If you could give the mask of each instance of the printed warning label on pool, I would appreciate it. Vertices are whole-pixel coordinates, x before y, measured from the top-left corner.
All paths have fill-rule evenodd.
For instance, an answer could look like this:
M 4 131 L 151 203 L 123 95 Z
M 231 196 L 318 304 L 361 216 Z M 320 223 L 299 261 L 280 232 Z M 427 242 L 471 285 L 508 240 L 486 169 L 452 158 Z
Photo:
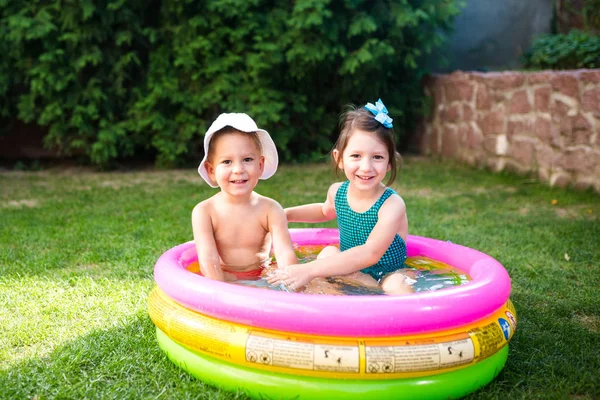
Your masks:
M 320 371 L 359 373 L 359 347 L 346 345 L 327 345 L 288 340 L 275 339 L 258 335 L 250 334 L 246 344 L 246 360 L 250 362 L 290 368 Z

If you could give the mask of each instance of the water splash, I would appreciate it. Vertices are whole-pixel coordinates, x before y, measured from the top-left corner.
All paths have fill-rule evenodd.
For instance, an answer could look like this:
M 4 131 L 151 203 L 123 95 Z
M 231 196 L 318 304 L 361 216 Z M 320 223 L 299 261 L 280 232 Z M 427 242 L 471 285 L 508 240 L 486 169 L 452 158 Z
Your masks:
M 411 286 L 414 293 L 433 291 L 465 284 L 471 280 L 467 274 L 452 266 L 427 257 L 420 256 L 416 257 L 409 257 L 405 262 L 404 271 L 407 277 L 406 283 Z M 383 295 L 381 288 L 377 286 L 368 286 L 363 283 L 348 277 L 315 278 L 303 291 L 303 293 L 312 294 L 347 295 Z M 300 264 L 314 260 L 325 245 L 295 246 L 296 253 Z M 273 290 L 291 292 L 285 285 L 270 285 L 264 277 L 256 280 L 246 280 L 235 282 L 241 285 Z M 274 262 L 267 269 L 264 275 L 271 273 L 276 266 Z

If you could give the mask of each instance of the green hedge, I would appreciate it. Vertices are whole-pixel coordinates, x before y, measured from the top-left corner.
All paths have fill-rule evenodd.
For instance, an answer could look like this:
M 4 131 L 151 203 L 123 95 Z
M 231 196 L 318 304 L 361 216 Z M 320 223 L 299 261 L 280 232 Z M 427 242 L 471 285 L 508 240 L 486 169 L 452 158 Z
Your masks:
M 210 122 L 220 113 L 226 111 L 247 112 L 273 134 L 283 160 L 312 160 L 328 151 L 334 138 L 339 112 L 344 104 L 374 101 L 380 96 L 389 108 L 400 136 L 411 130 L 424 102 L 419 83 L 423 71 L 419 66 L 419 59 L 440 45 L 461 5 L 458 0 L 344 0 L 271 0 L 169 1 L 117 0 L 68 2 L 0 0 L 0 88 L 2 117 L 19 119 L 47 127 L 46 145 L 68 154 L 83 154 L 91 163 L 106 166 L 119 159 L 134 157 L 152 157 L 161 165 L 180 165 L 199 156 L 203 134 Z
M 522 62 L 524 68 L 533 70 L 550 69 L 558 70 L 588 68 L 600 68 L 600 36 L 577 30 L 572 30 L 567 34 L 550 34 L 541 36 L 534 40 L 530 49 L 523 55 Z

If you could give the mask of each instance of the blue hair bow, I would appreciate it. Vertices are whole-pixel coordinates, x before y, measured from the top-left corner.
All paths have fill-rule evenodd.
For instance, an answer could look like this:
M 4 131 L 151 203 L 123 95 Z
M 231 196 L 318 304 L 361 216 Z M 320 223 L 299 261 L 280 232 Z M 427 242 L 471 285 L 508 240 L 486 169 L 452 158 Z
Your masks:
M 389 128 L 393 127 L 392 123 L 393 119 L 388 116 L 388 110 L 380 99 L 373 105 L 372 103 L 368 103 L 363 107 L 374 114 L 376 120 L 381 123 L 384 127 Z

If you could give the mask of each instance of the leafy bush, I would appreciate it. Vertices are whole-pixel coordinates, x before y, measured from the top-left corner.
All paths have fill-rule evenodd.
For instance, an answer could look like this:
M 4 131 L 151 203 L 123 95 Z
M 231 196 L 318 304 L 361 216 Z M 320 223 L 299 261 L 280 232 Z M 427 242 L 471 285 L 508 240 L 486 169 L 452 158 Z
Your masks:
M 544 35 L 538 38 L 533 42 L 530 50 L 524 54 L 522 60 L 524 68 L 536 70 L 543 69 L 554 69 L 558 70 L 567 69 L 592 68 L 600 68 L 600 36 L 590 34 L 577 30 L 572 30 L 568 34 Z
M 134 99 L 131 89 L 143 83 L 144 73 L 143 56 L 146 39 L 141 15 L 152 6 L 141 0 L 137 1 L 80 2 L 6 1 L 0 3 L 0 48 L 4 55 L 1 66 L 2 74 L 0 86 L 3 116 L 16 116 L 22 120 L 50 128 L 44 140 L 47 146 L 66 154 L 76 153 L 85 155 L 92 163 L 105 164 L 118 157 L 134 155 L 135 144 L 143 144 L 128 131 L 128 111 Z
M 271 132 L 284 160 L 311 159 L 328 151 L 334 138 L 339 113 L 343 105 L 350 102 L 361 104 L 381 97 L 389 108 L 400 136 L 410 131 L 423 100 L 419 85 L 421 73 L 417 59 L 439 46 L 459 9 L 459 0 L 389 0 L 355 1 L 307 0 L 291 2 L 287 0 L 180 0 L 176 1 L 108 0 L 93 2 L 58 3 L 0 0 L 0 49 L 4 56 L 0 62 L 0 111 L 4 117 L 15 117 L 50 128 L 45 143 L 68 154 L 81 153 L 97 165 L 108 165 L 118 158 L 150 156 L 162 165 L 175 165 L 198 158 L 203 134 L 209 124 L 219 113 L 227 111 L 247 112 L 261 125 Z

